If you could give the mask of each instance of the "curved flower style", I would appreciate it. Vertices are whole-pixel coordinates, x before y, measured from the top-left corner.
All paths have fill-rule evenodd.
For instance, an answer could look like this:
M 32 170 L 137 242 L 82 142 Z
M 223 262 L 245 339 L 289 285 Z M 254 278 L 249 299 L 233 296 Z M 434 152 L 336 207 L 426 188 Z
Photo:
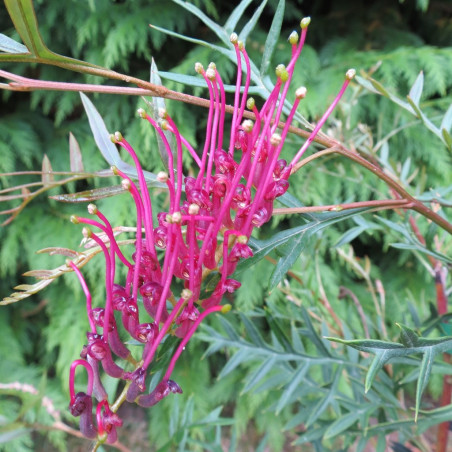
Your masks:
M 108 238 L 109 246 L 88 228 L 84 228 L 84 235 L 94 240 L 103 250 L 106 267 L 105 285 L 106 289 L 105 305 L 93 309 L 89 290 L 78 268 L 70 261 L 85 291 L 90 330 L 87 334 L 88 343 L 71 371 L 71 412 L 83 418 L 80 423 L 83 433 L 91 438 L 97 434 L 99 440 L 116 441 L 116 429 L 122 422 L 115 412 L 119 404 L 110 405 L 99 375 L 99 361 L 106 374 L 126 381 L 126 400 L 144 406 L 152 406 L 171 393 L 181 393 L 182 389 L 170 377 L 176 362 L 186 344 L 204 318 L 212 312 L 228 312 L 230 305 L 220 305 L 224 292 L 233 293 L 241 284 L 230 277 L 240 260 L 253 256 L 248 240 L 254 230 L 270 220 L 275 200 L 287 191 L 291 172 L 343 94 L 355 71 L 349 71 L 341 90 L 308 139 L 289 163 L 279 157 L 299 102 L 307 95 L 304 87 L 295 90 L 295 100 L 282 130 L 278 129 L 290 83 L 305 40 L 310 18 L 301 20 L 301 37 L 295 32 L 291 33 L 292 56 L 287 66 L 279 65 L 276 69 L 277 83 L 261 108 L 257 108 L 253 99 L 247 99 L 251 71 L 249 58 L 243 44 L 235 33 L 230 36 L 236 53 L 238 70 L 230 136 L 224 140 L 226 99 L 223 83 L 216 66 L 211 62 L 206 71 L 199 62 L 195 68 L 207 83 L 210 99 L 204 147 L 200 157 L 183 137 L 167 111 L 160 111 L 161 122 L 156 122 L 141 108 L 138 115 L 153 125 L 166 147 L 168 158 L 168 172 L 159 172 L 158 179 L 167 185 L 169 193 L 169 210 L 157 214 L 157 224 L 153 224 L 153 210 L 143 171 L 135 151 L 119 132 L 111 136 L 112 141 L 127 151 L 134 161 L 138 176 L 138 185 L 118 169 L 113 168 L 115 174 L 121 177 L 123 186 L 130 192 L 135 204 L 137 233 L 134 253 L 130 262 L 125 258 L 115 240 L 112 227 L 104 215 L 93 204 L 88 207 L 89 213 L 98 217 L 99 221 L 88 218 L 73 217 L 71 221 L 100 229 Z M 144 394 L 148 370 L 162 341 L 168 333 L 182 339 L 161 382 L 149 394 Z M 118 335 L 119 322 L 131 337 L 144 344 L 140 361 L 136 362 Z M 74 395 L 74 369 L 83 362 L 89 373 L 89 392 Z M 183 177 L 182 155 L 185 149 L 191 154 L 198 168 L 197 177 Z M 218 273 L 218 283 L 208 298 L 201 298 L 203 280 L 214 272 Z M 115 282 L 116 266 L 119 262 L 127 268 L 127 277 L 122 286 Z M 99 402 L 97 409 L 97 433 L 93 433 L 92 418 L 92 394 Z M 174 157 L 163 131 L 169 131 L 174 135 L 177 147 Z M 256 121 L 243 120 L 245 107 L 253 111 Z M 185 287 L 179 296 L 174 289 L 176 280 Z M 113 355 L 123 360 L 124 364 L 116 365 Z M 242 91 L 242 72 L 246 75 Z M 116 318 L 113 311 L 119 311 L 120 315 Z M 127 372 L 126 365 L 135 369 Z

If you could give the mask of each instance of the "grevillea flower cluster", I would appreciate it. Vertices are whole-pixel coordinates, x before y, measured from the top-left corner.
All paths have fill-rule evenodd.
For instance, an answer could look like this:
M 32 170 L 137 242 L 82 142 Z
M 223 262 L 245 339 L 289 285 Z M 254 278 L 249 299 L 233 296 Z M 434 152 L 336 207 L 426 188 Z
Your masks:
M 287 191 L 291 172 L 339 100 L 354 74 L 353 69 L 348 72 L 342 89 L 306 141 L 289 163 L 279 157 L 299 102 L 307 95 L 304 87 L 296 89 L 294 103 L 282 127 L 278 128 L 292 77 L 305 40 L 310 18 L 301 20 L 301 35 L 293 31 L 289 39 L 293 54 L 287 66 L 279 65 L 276 69 L 277 80 L 274 88 L 259 110 L 252 98 L 247 99 L 251 73 L 249 58 L 243 44 L 234 32 L 230 39 L 236 53 L 238 67 L 230 135 L 225 140 L 226 95 L 220 73 L 212 62 L 206 70 L 199 62 L 194 68 L 207 83 L 210 99 L 204 147 L 198 154 L 181 134 L 167 111 L 160 111 L 160 120 L 156 121 L 140 108 L 139 117 L 149 122 L 159 135 L 167 150 L 168 171 L 158 173 L 158 180 L 167 186 L 169 194 L 169 210 L 156 215 L 156 222 L 143 170 L 134 149 L 119 132 L 111 136 L 112 141 L 128 152 L 134 161 L 138 177 L 138 184 L 117 168 L 112 169 L 133 198 L 136 215 L 136 242 L 131 261 L 126 258 L 117 244 L 111 224 L 95 205 L 89 205 L 90 218 L 74 216 L 72 222 L 85 225 L 83 234 L 97 243 L 105 257 L 105 303 L 100 307 L 93 307 L 89 290 L 81 272 L 73 262 L 68 262 L 78 277 L 85 292 L 89 325 L 86 344 L 70 371 L 70 412 L 80 418 L 80 430 L 87 437 L 111 443 L 117 440 L 117 428 L 123 424 L 117 413 L 118 403 L 111 404 L 101 380 L 101 370 L 112 377 L 125 381 L 126 401 L 145 407 L 153 406 L 171 393 L 182 393 L 182 389 L 170 378 L 177 360 L 189 340 L 205 317 L 214 312 L 228 312 L 230 305 L 221 305 L 223 294 L 236 291 L 241 284 L 231 277 L 239 261 L 254 256 L 248 242 L 253 230 L 270 221 L 275 200 Z M 159 346 L 168 334 L 181 338 L 161 381 L 150 391 L 146 391 L 146 381 Z M 136 361 L 120 336 L 120 329 L 143 345 L 141 359 Z M 87 392 L 74 392 L 75 369 L 84 366 L 88 375 Z M 196 177 L 183 177 L 182 153 L 187 151 L 191 154 L 197 169 Z M 201 290 L 206 277 L 216 274 L 216 287 L 209 292 Z M 127 270 L 126 280 L 120 285 L 115 279 L 117 265 L 124 265 Z M 177 146 L 174 156 L 163 131 L 168 131 L 174 135 Z M 244 119 L 245 107 L 254 113 L 255 121 Z M 91 228 L 101 231 L 109 239 L 103 240 Z M 93 398 L 97 401 L 94 421 Z

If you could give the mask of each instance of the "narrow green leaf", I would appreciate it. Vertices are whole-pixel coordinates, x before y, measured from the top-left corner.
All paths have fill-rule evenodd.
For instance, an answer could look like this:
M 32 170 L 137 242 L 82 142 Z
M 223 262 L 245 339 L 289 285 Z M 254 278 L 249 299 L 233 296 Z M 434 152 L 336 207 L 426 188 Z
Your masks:
M 436 356 L 435 350 L 433 347 L 428 349 L 424 352 L 423 359 L 420 368 L 416 391 L 415 416 L 415 421 L 417 421 L 419 410 L 421 398 L 424 390 L 427 385 L 431 372 L 435 356 Z
M 37 21 L 33 6 L 32 0 L 5 0 L 5 4 L 9 14 L 14 24 L 16 30 L 27 48 L 33 55 L 42 57 L 46 56 L 50 53 L 43 41 L 39 32 Z
M 416 106 L 419 106 L 419 104 L 421 97 L 423 89 L 424 82 L 424 78 L 423 71 L 421 71 L 416 79 L 416 80 L 410 90 L 409 95 L 410 98 Z
M 245 43 L 247 38 L 249 34 L 254 28 L 262 13 L 267 3 L 267 0 L 263 0 L 259 7 L 258 7 L 249 21 L 248 21 L 239 34 L 239 39 Z
M 45 187 L 47 186 L 51 186 L 53 181 L 54 181 L 54 177 L 52 167 L 49 159 L 46 154 L 45 154 L 43 158 L 42 165 L 42 178 L 41 176 L 43 186 Z
M 169 146 L 168 150 L 159 133 L 156 132 L 158 147 L 160 156 L 166 168 L 168 168 L 168 152 L 172 152 L 173 158 L 175 155 L 175 148 L 174 135 L 169 131 L 165 130 L 163 133 L 166 138 L 167 142 Z M 151 115 L 155 121 L 159 121 L 159 110 L 161 109 L 166 110 L 166 106 L 164 98 L 158 97 L 152 97 L 152 102 L 148 104 L 152 107 L 152 113 Z M 158 86 L 162 86 L 162 84 L 154 58 L 152 58 L 150 74 L 150 83 Z
M 121 160 L 119 153 L 115 145 L 110 139 L 110 135 L 101 116 L 93 104 L 85 94 L 80 93 L 81 99 L 88 117 L 89 122 L 95 141 L 105 160 L 111 165 L 115 166 L 130 177 L 137 178 L 137 173 L 135 168 Z M 161 187 L 166 187 L 166 185 L 157 181 L 156 176 L 152 173 L 144 171 L 144 175 L 146 179 L 152 186 Z
M 441 123 L 440 129 L 445 129 L 447 133 L 448 132 L 452 129 L 452 104 L 451 104 L 446 112 L 446 113 Z
M 447 129 L 442 129 L 441 132 L 444 139 L 444 141 L 449 150 L 452 151 L 452 136 L 445 130 Z
M 284 408 L 289 402 L 292 396 L 297 389 L 301 383 L 307 372 L 310 366 L 303 364 L 299 366 L 299 367 L 291 377 L 291 382 L 287 386 L 283 392 L 277 404 L 275 412 L 277 416 Z
M 103 187 L 80 192 L 73 193 L 67 194 L 62 194 L 49 197 L 61 202 L 74 203 L 84 203 L 115 196 L 121 193 L 125 192 L 124 188 L 120 185 L 117 186 Z
M 12 39 L 5 35 L 0 33 L 0 51 L 8 53 L 15 54 L 29 53 L 27 47 L 20 43 Z
M 366 375 L 365 384 L 365 392 L 367 393 L 370 389 L 376 376 L 378 372 L 383 366 L 391 357 L 390 351 L 386 350 L 379 350 L 376 355 L 371 364 Z
M 218 376 L 218 380 L 224 377 L 234 370 L 235 368 L 244 362 L 248 362 L 249 360 L 249 351 L 244 349 L 240 350 L 238 350 L 227 362 L 226 364 L 221 371 Z
M 302 305 L 301 311 L 305 324 L 310 333 L 309 337 L 314 345 L 322 356 L 326 356 L 330 357 L 331 355 L 323 343 L 322 340 L 315 330 L 310 318 L 308 311 Z
M 190 12 L 197 17 L 212 31 L 226 44 L 229 45 L 230 43 L 228 34 L 223 27 L 219 26 L 216 22 L 212 20 L 202 11 L 194 5 L 188 2 L 180 0 L 173 0 L 173 2 L 181 6 Z
M 280 0 L 277 8 L 269 31 L 267 37 L 265 44 L 260 70 L 260 76 L 263 77 L 266 73 L 270 64 L 273 53 L 281 32 L 281 28 L 284 15 L 285 5 L 285 0 Z
M 240 313 L 240 317 L 245 327 L 246 332 L 250 339 L 252 343 L 256 345 L 261 348 L 265 348 L 266 344 L 263 339 L 261 335 L 257 329 L 247 316 L 246 316 L 242 313 Z
M 81 151 L 78 142 L 74 136 L 70 131 L 69 138 L 69 144 L 70 162 L 70 166 L 71 172 L 84 172 L 84 168 Z
M 231 34 L 233 32 L 234 32 L 238 22 L 246 9 L 253 0 L 242 0 L 239 4 L 233 11 L 227 20 L 224 26 L 224 28 L 227 32 Z
M 354 424 L 358 420 L 361 415 L 361 411 L 354 411 L 340 417 L 329 426 L 325 432 L 324 439 L 327 440 L 332 438 L 338 435 L 343 432 Z
M 240 394 L 244 394 L 249 391 L 255 386 L 273 369 L 275 365 L 276 359 L 275 357 L 270 357 L 264 361 L 259 367 L 246 378 L 246 384 Z
M 403 345 L 408 348 L 409 347 L 414 347 L 418 346 L 418 335 L 415 331 L 404 325 L 399 323 L 395 324 L 401 329 L 400 340 Z

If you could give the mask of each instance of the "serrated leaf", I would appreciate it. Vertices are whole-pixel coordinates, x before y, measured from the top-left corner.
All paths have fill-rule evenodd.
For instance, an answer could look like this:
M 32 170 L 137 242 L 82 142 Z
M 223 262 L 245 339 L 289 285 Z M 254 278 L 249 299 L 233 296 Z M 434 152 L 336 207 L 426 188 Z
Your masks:
M 272 56 L 280 35 L 282 23 L 284 15 L 285 5 L 285 0 L 280 0 L 277 8 L 269 31 L 267 37 L 265 44 L 260 70 L 260 76 L 263 77 L 266 73 L 270 64 Z
M 0 33 L 0 51 L 3 52 L 15 54 L 25 53 L 29 53 L 27 47 L 20 43 L 5 35 Z
M 43 186 L 46 187 L 51 186 L 53 181 L 54 181 L 54 177 L 52 167 L 49 159 L 46 154 L 45 154 L 43 158 L 42 165 L 42 176 L 41 178 Z
M 409 95 L 410 98 L 416 106 L 419 106 L 419 104 L 421 97 L 423 89 L 424 81 L 424 77 L 423 72 L 422 70 L 419 74 L 410 90 Z
M 234 32 L 238 22 L 246 9 L 253 0 L 242 0 L 239 4 L 233 11 L 227 20 L 224 26 L 225 30 L 229 33 L 230 33 Z
M 262 13 L 266 5 L 267 1 L 268 0 L 263 0 L 262 2 L 256 10 L 250 20 L 248 21 L 239 34 L 239 39 L 245 43 L 247 38 L 249 34 L 254 28 Z
M 84 172 L 84 169 L 80 147 L 74 135 L 70 131 L 69 136 L 69 144 L 70 162 L 70 166 L 71 172 Z

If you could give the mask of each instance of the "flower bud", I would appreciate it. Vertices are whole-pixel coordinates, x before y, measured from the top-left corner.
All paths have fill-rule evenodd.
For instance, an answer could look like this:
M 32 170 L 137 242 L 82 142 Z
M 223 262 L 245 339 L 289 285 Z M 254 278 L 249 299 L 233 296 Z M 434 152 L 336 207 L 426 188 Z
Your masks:
M 235 32 L 230 35 L 230 42 L 235 45 L 238 43 L 238 37 L 237 32 L 236 34 Z
M 157 174 L 157 179 L 159 182 L 166 183 L 168 179 L 168 173 L 162 171 Z
M 163 119 L 166 119 L 168 115 L 168 114 L 165 108 L 159 108 L 158 113 L 159 117 Z
M 139 108 L 137 111 L 137 113 L 141 118 L 145 119 L 146 117 L 146 113 L 144 109 L 143 108 Z
M 304 87 L 300 87 L 295 91 L 295 95 L 297 99 L 301 99 L 305 98 L 307 91 L 306 87 L 302 86 Z
M 274 133 L 270 138 L 270 144 L 275 147 L 279 145 L 281 142 L 282 138 L 280 134 L 276 133 Z
M 216 74 L 216 70 L 210 67 L 209 67 L 206 72 L 206 77 L 210 80 L 212 81 L 215 80 Z
M 129 191 L 131 187 L 131 183 L 130 180 L 126 179 L 122 179 L 121 184 L 121 185 L 123 189 L 128 191 L 128 189 Z
M 249 110 L 252 110 L 255 106 L 255 102 L 254 98 L 250 97 L 247 101 L 246 105 Z
M 252 131 L 254 124 L 252 120 L 246 119 L 248 120 L 244 120 L 242 124 L 242 127 L 245 132 L 249 133 Z
M 200 207 L 196 204 L 190 204 L 189 206 L 188 213 L 191 215 L 197 215 L 199 213 Z
M 195 65 L 195 70 L 198 74 L 202 74 L 204 70 L 204 69 L 203 65 L 199 62 L 196 62 Z
M 227 304 L 222 307 L 221 312 L 224 314 L 228 313 L 231 309 L 232 308 L 231 304 Z
M 308 27 L 311 21 L 311 19 L 310 17 L 306 17 L 302 19 L 300 23 L 300 27 L 303 29 Z
M 298 43 L 299 37 L 298 33 L 295 31 L 293 31 L 290 35 L 288 39 L 290 43 L 290 44 L 295 45 Z
M 348 80 L 352 80 L 355 76 L 356 74 L 356 70 L 352 68 L 353 69 L 349 69 L 346 73 L 346 77 Z
M 116 141 L 119 142 L 123 140 L 123 138 L 122 134 L 118 131 L 116 132 L 115 132 L 114 136 Z
M 96 205 L 92 203 L 90 203 L 87 207 L 88 213 L 92 215 L 98 214 L 97 213 L 98 210 Z

